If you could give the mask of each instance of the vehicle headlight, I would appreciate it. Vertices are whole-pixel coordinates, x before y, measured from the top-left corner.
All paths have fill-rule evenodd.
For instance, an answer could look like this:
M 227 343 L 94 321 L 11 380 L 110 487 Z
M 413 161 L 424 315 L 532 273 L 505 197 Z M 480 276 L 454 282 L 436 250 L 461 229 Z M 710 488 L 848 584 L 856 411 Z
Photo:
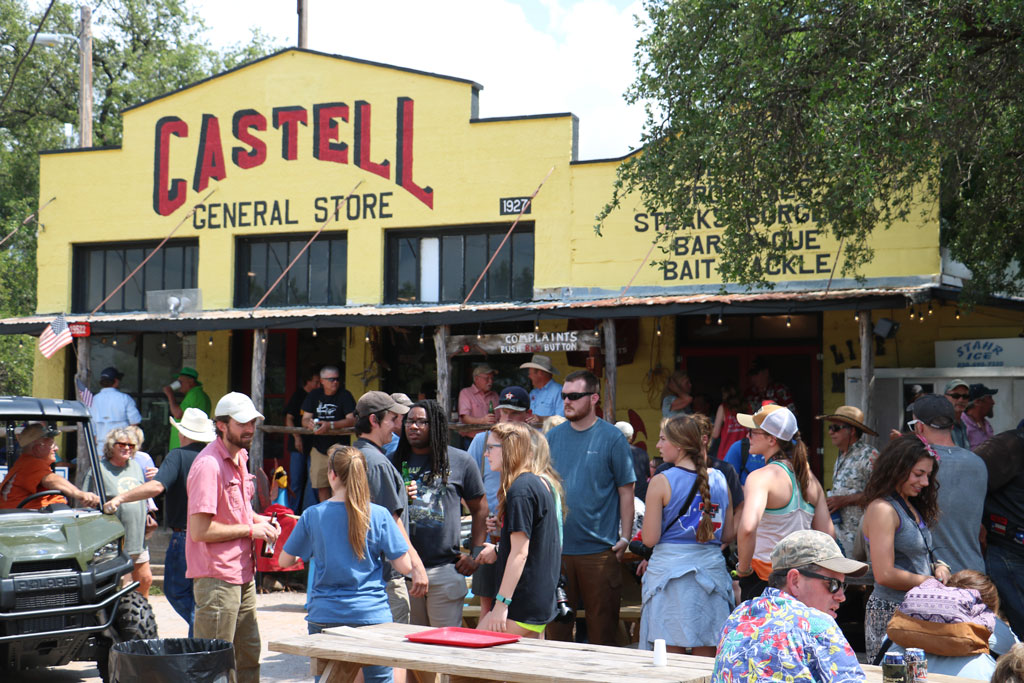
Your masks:
M 118 541 L 114 541 L 98 548 L 94 553 L 90 564 L 100 564 L 116 558 L 120 552 L 120 545 Z

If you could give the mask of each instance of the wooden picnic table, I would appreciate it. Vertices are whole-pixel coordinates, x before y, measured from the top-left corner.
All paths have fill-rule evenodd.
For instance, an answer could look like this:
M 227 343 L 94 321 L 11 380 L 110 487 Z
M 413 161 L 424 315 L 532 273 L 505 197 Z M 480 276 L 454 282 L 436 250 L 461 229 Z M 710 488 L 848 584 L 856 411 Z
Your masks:
M 571 682 L 620 683 L 624 681 L 674 681 L 682 683 L 706 683 L 710 681 L 714 660 L 706 657 L 667 654 L 668 666 L 653 667 L 651 651 L 523 638 L 515 643 L 485 648 L 471 648 L 415 643 L 405 640 L 407 635 L 429 630 L 425 626 L 389 623 L 357 628 L 343 627 L 328 629 L 320 634 L 295 636 L 270 642 L 269 650 L 311 658 L 311 674 L 322 676 L 321 683 L 345 683 L 354 679 L 362 665 L 382 665 L 408 669 L 414 680 L 426 683 L 440 679 L 452 683 L 475 683 L 479 681 L 506 681 L 523 683 L 552 682 Z M 864 665 L 867 683 L 882 683 L 881 667 Z M 929 673 L 931 683 L 948 683 L 966 679 Z

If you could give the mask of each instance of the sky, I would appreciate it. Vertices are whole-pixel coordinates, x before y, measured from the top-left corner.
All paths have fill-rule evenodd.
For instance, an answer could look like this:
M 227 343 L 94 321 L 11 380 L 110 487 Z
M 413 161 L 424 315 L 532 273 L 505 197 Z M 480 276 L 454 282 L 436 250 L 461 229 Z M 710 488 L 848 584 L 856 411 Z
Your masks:
M 440 3 L 409 0 L 374 0 L 358 3 L 329 0 L 308 0 L 309 49 L 468 79 L 483 85 L 479 100 L 480 117 L 513 116 L 571 112 L 579 118 L 579 159 L 597 159 L 623 156 L 639 145 L 644 119 L 643 105 L 628 105 L 623 96 L 634 79 L 634 52 L 640 33 L 635 18 L 644 11 L 639 0 L 444 0 Z M 254 26 L 284 48 L 297 43 L 296 0 L 188 0 L 208 27 L 207 38 L 215 48 L 247 41 Z

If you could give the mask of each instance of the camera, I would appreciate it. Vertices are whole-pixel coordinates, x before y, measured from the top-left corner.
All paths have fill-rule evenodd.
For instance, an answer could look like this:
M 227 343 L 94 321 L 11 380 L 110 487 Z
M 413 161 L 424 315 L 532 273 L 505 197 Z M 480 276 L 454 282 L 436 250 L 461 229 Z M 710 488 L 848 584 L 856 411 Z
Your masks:
M 646 546 L 641 540 L 634 540 L 629 542 L 628 546 L 628 550 L 635 555 L 640 557 L 645 560 L 650 560 L 654 548 Z
M 553 621 L 564 623 L 572 623 L 575 619 L 575 611 L 569 603 L 565 589 L 566 583 L 566 577 L 560 574 L 556 589 L 556 614 Z

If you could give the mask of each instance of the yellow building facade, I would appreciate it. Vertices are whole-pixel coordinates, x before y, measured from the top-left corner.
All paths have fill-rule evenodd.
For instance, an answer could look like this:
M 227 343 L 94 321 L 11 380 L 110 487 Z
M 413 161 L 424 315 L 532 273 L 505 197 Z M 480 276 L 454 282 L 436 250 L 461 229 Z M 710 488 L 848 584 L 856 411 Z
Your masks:
M 38 321 L 8 321 L 7 331 L 22 331 L 57 312 L 91 324 L 90 353 L 93 378 L 106 364 L 131 365 L 124 384 L 148 409 L 153 430 L 166 423 L 159 392 L 182 364 L 195 366 L 213 400 L 229 390 L 249 390 L 253 336 L 268 331 L 267 414 L 277 416 L 309 363 L 335 362 L 344 366 L 347 388 L 356 396 L 375 387 L 414 395 L 435 372 L 433 334 L 443 326 L 453 335 L 556 332 L 593 328 L 609 318 L 620 323 L 615 403 L 604 411 L 633 421 L 653 456 L 665 377 L 678 366 L 688 370 L 714 410 L 722 381 L 745 384 L 747 367 L 758 357 L 776 358 L 775 377 L 799 385 L 801 427 L 818 447 L 828 442 L 814 416 L 843 404 L 846 395 L 833 376 L 860 362 L 857 311 L 902 321 L 901 358 L 890 343 L 878 366 L 932 365 L 931 340 L 1017 334 L 1019 325 L 998 309 L 976 311 L 973 326 L 952 318 L 956 306 L 944 294 L 937 205 L 921 205 L 906 221 L 873 236 L 874 260 L 862 269 L 863 283 L 837 278 L 838 244 L 819 231 L 813 215 L 786 196 L 757 226 L 789 244 L 791 257 L 770 265 L 774 291 L 723 290 L 716 266 L 722 230 L 715 222 L 713 187 L 695 216 L 671 218 L 645 210 L 638 198 L 628 197 L 595 234 L 595 217 L 609 199 L 620 160 L 578 160 L 576 153 L 577 120 L 567 113 L 480 120 L 476 108 L 483 89 L 472 81 L 292 48 L 126 110 L 120 148 L 46 153 L 41 158 Z M 526 381 L 518 366 L 530 354 L 487 354 L 471 348 L 453 353 L 451 402 L 475 362 L 486 361 L 499 368 L 498 385 Z M 76 357 L 68 351 L 36 362 L 36 395 L 68 396 Z M 670 228 L 669 251 L 664 269 L 649 265 L 652 238 Z M 582 353 L 549 352 L 561 376 L 582 366 Z M 938 312 L 917 326 L 905 319 L 908 306 L 931 306 Z M 504 248 L 497 249 L 527 198 L 544 182 Z M 156 253 L 100 310 L 92 311 L 148 255 Z M 466 306 L 461 303 L 494 253 L 496 260 Z M 256 305 L 293 258 L 296 264 L 261 305 Z M 168 292 L 191 300 L 179 312 L 167 308 Z M 826 451 L 817 468 L 830 471 L 833 454 Z M 300 247 L 322 229 L 305 253 Z

